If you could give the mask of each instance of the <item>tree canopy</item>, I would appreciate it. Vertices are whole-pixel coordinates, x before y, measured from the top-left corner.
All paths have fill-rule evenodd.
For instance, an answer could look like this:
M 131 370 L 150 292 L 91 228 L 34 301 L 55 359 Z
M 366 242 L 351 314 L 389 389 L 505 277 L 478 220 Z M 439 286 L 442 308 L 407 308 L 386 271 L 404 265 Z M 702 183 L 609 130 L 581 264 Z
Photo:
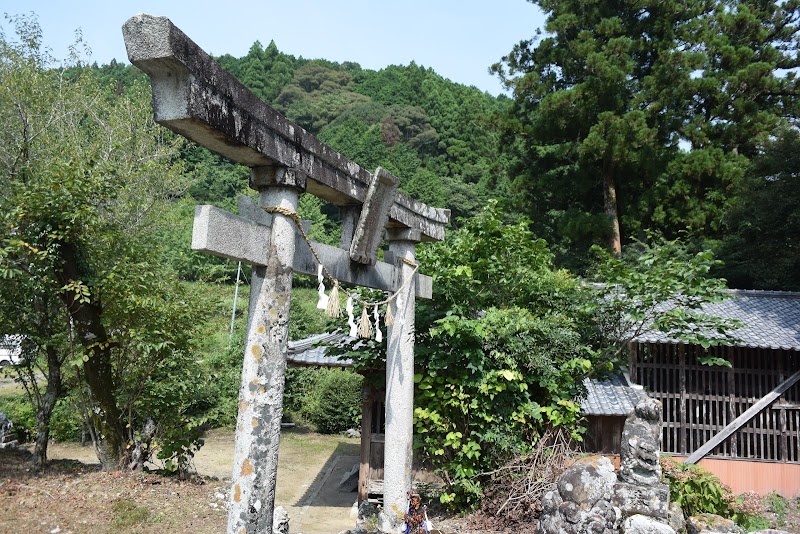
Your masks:
M 162 205 L 185 188 L 179 156 L 180 141 L 153 124 L 148 87 L 136 82 L 120 94 L 100 84 L 93 71 L 82 62 L 78 47 L 64 63 L 57 63 L 41 45 L 41 31 L 34 18 L 15 18 L 16 40 L 0 35 L 0 192 L 0 329 L 25 336 L 29 378 L 35 382 L 37 366 L 48 377 L 44 395 L 36 394 L 38 409 L 37 458 L 45 459 L 49 417 L 56 399 L 66 393 L 62 373 L 69 371 L 72 386 L 85 383 L 90 394 L 86 410 L 101 461 L 107 469 L 129 461 L 139 439 L 135 437 L 148 418 L 154 419 L 160 436 L 184 427 L 185 410 L 192 404 L 194 392 L 174 381 L 183 373 L 192 374 L 193 331 L 203 313 L 194 297 L 178 281 L 169 267 L 158 262 L 158 242 L 154 239 Z
M 622 243 L 644 238 L 648 229 L 673 239 L 686 232 L 699 240 L 720 239 L 727 234 L 725 215 L 737 184 L 743 181 L 750 161 L 762 153 L 778 127 L 796 124 L 798 110 L 798 2 L 724 1 L 662 2 L 650 5 L 630 1 L 556 2 L 545 0 L 536 2 L 548 16 L 544 33 L 520 43 L 494 68 L 514 91 L 514 105 L 507 118 L 506 128 L 517 163 L 512 173 L 521 208 L 533 217 L 542 235 L 553 241 L 559 256 L 573 266 L 580 265 L 589 245 L 602 242 L 618 254 Z

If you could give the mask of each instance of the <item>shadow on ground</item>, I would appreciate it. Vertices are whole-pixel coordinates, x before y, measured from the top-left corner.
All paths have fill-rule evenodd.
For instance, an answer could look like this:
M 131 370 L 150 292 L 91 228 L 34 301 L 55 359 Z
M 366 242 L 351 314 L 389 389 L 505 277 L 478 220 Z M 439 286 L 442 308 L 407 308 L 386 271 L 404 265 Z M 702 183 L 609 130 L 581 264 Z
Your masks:
M 357 444 L 351 443 L 339 443 L 319 470 L 307 489 L 293 506 L 351 506 L 357 498 L 357 484 L 350 486 L 341 487 L 341 482 L 346 475 L 359 464 L 359 448 Z

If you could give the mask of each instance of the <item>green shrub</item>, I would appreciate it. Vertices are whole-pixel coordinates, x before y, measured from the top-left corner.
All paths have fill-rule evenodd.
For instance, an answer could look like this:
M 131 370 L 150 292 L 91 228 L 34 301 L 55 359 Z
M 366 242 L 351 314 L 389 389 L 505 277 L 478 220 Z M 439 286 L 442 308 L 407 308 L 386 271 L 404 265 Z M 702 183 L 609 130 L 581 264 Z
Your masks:
M 763 510 L 760 497 L 752 493 L 746 493 L 737 497 L 732 493 L 731 489 L 720 481 L 716 476 L 700 467 L 692 464 L 677 463 L 666 457 L 661 460 L 663 473 L 670 486 L 670 499 L 678 504 L 686 517 L 703 513 L 710 513 L 733 519 L 739 525 L 749 531 L 767 528 L 770 523 L 762 516 Z
M 786 520 L 789 509 L 789 503 L 786 498 L 775 492 L 772 492 L 766 497 L 765 501 L 767 506 L 775 516 L 778 528 L 786 526 Z
M 81 440 L 81 434 L 84 427 L 84 419 L 71 397 L 67 397 L 58 400 L 55 406 L 51 417 L 50 426 L 50 438 L 58 442 L 77 441 Z
M 216 427 L 234 427 L 236 422 L 238 406 L 238 396 L 242 371 L 242 355 L 245 342 L 243 332 L 238 332 L 233 341 L 225 350 L 220 350 L 211 354 L 206 363 L 211 380 L 209 387 L 211 397 L 210 401 L 211 405 L 207 413 L 209 426 Z
M 733 515 L 732 503 L 736 500 L 729 488 L 720 482 L 716 476 L 700 467 L 692 464 L 677 463 L 668 458 L 662 458 L 661 462 L 663 473 L 670 486 L 670 500 L 678 504 L 686 517 L 703 513 L 711 513 L 725 517 L 729 517 Z
M 306 367 L 288 368 L 286 374 L 284 397 L 284 413 L 286 417 L 296 422 L 310 422 L 309 418 L 315 390 L 317 389 L 322 375 L 326 370 Z
M 4 413 L 12 420 L 18 439 L 24 442 L 32 442 L 36 436 L 36 413 L 28 398 L 24 393 L 12 395 L 0 397 L 0 412 Z M 69 398 L 62 398 L 57 401 L 50 419 L 50 439 L 57 441 L 76 441 L 80 439 L 80 434 L 83 427 L 83 418 Z
M 320 369 L 318 382 L 309 393 L 306 407 L 304 411 L 307 418 L 322 433 L 336 433 L 352 428 L 358 428 L 360 423 L 362 406 L 362 376 L 348 370 L 326 369 Z
M 17 438 L 21 442 L 29 442 L 35 439 L 36 433 L 36 421 L 35 412 L 28 399 L 25 394 L 14 394 L 0 397 L 0 412 L 5 413 L 8 418 L 12 421 Z
M 445 242 L 419 246 L 417 262 L 435 279 L 433 300 L 420 302 L 417 309 L 415 363 L 415 432 L 421 452 L 449 485 L 439 500 L 455 510 L 471 510 L 481 502 L 482 489 L 490 476 L 513 458 L 526 455 L 546 428 L 563 427 L 578 440 L 581 433 L 579 398 L 585 374 L 600 371 L 595 365 L 600 356 L 590 345 L 597 333 L 592 321 L 589 292 L 580 290 L 577 278 L 556 268 L 547 243 L 532 234 L 528 220 L 508 225 L 497 203 L 493 202 L 459 229 L 449 234 Z

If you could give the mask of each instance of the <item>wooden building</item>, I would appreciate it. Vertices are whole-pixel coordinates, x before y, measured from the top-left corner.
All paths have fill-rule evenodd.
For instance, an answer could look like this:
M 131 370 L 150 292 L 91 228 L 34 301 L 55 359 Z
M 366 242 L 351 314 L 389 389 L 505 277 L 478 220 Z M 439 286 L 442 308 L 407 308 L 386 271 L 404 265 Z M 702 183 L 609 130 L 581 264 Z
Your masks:
M 647 332 L 631 343 L 630 376 L 632 382 L 642 385 L 648 394 L 662 402 L 664 417 L 662 450 L 666 453 L 699 464 L 717 475 L 736 492 L 753 491 L 764 493 L 777 491 L 788 497 L 800 496 L 800 293 L 732 290 L 729 299 L 709 305 L 703 310 L 715 316 L 740 320 L 743 326 L 732 333 L 738 339 L 728 345 L 706 349 L 700 346 L 681 343 L 658 332 Z M 711 355 L 730 362 L 730 367 L 701 365 L 697 358 Z
M 776 491 L 787 497 L 800 496 L 800 293 L 732 290 L 729 299 L 708 305 L 705 311 L 716 316 L 740 320 L 744 326 L 732 333 L 739 339 L 727 345 L 708 349 L 682 343 L 657 332 L 646 332 L 631 344 L 629 374 L 585 382 L 589 395 L 581 403 L 587 419 L 586 451 L 618 455 L 624 420 L 644 393 L 662 401 L 664 417 L 662 451 L 676 459 L 697 463 L 716 475 L 737 493 L 749 491 L 765 494 Z M 383 399 L 380 391 L 365 389 L 363 412 L 359 500 L 377 497 L 381 489 L 383 462 Z M 302 365 L 347 366 L 352 363 L 325 356 L 324 344 L 338 342 L 328 334 L 290 344 L 290 363 Z M 709 355 L 725 359 L 732 367 L 701 365 L 696 358 Z
M 616 374 L 603 380 L 595 379 L 585 379 L 584 383 L 587 393 L 586 397 L 581 400 L 581 410 L 586 419 L 587 428 L 583 444 L 583 451 L 608 455 L 619 455 L 621 447 L 621 438 L 626 418 L 634 409 L 636 405 L 646 394 L 641 386 L 631 384 L 627 374 Z

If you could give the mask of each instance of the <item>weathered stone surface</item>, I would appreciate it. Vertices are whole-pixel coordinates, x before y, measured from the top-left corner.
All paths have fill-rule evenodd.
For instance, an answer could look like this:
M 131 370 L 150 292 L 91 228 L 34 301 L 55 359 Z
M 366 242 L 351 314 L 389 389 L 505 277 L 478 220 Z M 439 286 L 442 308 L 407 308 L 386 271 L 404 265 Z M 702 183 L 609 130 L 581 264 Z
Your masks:
M 235 215 L 214 206 L 206 205 L 198 205 L 195 209 L 192 243 L 192 249 L 222 257 L 255 265 L 266 265 L 270 248 L 269 227 L 244 217 Z M 397 286 L 395 279 L 395 266 L 385 262 L 378 262 L 372 267 L 352 264 L 348 252 L 335 247 L 319 243 L 313 243 L 313 247 L 333 277 L 341 282 L 388 291 L 395 290 Z M 316 276 L 318 263 L 306 242 L 299 233 L 295 235 L 295 253 L 292 265 L 294 272 Z M 420 298 L 432 298 L 432 277 L 416 273 L 415 295 Z
M 620 510 L 605 499 L 601 499 L 588 513 L 586 528 L 586 532 L 593 533 L 597 532 L 598 534 L 606 531 L 606 529 L 611 529 L 620 524 L 622 517 Z
M 618 482 L 614 488 L 612 503 L 620 509 L 625 517 L 637 514 L 641 514 L 660 519 L 667 519 L 669 506 L 669 488 L 667 484 L 658 483 L 648 486 L 633 484 L 626 482 Z
M 242 367 L 242 381 L 239 393 L 239 406 L 233 455 L 232 488 L 228 519 L 228 532 L 242 531 L 268 532 L 273 524 L 275 495 L 286 361 L 289 313 L 291 301 L 292 267 L 295 244 L 294 221 L 283 215 L 275 215 L 270 230 L 270 252 L 266 267 L 253 267 L 245 350 Z M 265 189 L 259 196 L 259 206 L 279 206 L 294 212 L 297 208 L 298 190 L 287 187 Z
M 362 264 L 374 265 L 377 260 L 377 252 L 383 238 L 384 230 L 388 221 L 390 208 L 394 203 L 399 183 L 399 179 L 379 166 L 372 178 L 353 236 L 350 248 L 350 256 L 352 260 Z
M 764 529 L 766 530 L 752 531 L 748 534 L 793 534 L 787 531 L 772 529 Z
M 685 530 L 686 522 L 684 514 L 679 505 L 675 502 L 670 502 L 668 509 L 668 524 L 677 532 L 682 532 Z
M 338 205 L 358 204 L 364 202 L 372 174 L 343 156 L 263 102 L 223 68 L 167 18 L 141 14 L 129 19 L 122 27 L 129 60 L 150 76 L 154 100 L 154 119 L 162 125 L 237 162 L 250 167 L 281 166 L 298 171 L 307 177 L 307 192 Z M 419 229 L 427 240 L 442 240 L 449 217 L 449 210 L 432 208 L 399 192 L 389 212 L 390 225 Z
M 580 504 L 581 510 L 587 510 L 593 507 L 601 498 L 610 496 L 617 481 L 613 465 L 609 459 L 604 457 L 578 461 L 563 473 L 558 482 L 558 490 L 563 500 Z
M 586 533 L 609 534 L 618 530 L 623 518 L 627 518 L 622 531 L 638 534 L 673 534 L 681 529 L 682 517 L 669 518 L 669 486 L 660 482 L 661 470 L 658 462 L 660 455 L 662 414 L 660 401 L 647 398 L 641 401 L 626 421 L 621 454 L 621 469 L 619 477 L 614 473 L 610 460 L 604 457 L 579 461 L 563 473 L 557 482 L 557 490 L 547 493 L 542 501 L 542 513 L 537 531 L 541 534 L 581 534 Z M 676 528 L 669 524 L 670 519 Z
M 342 476 L 338 485 L 339 490 L 349 492 L 357 491 L 358 487 L 358 483 L 359 471 L 360 467 L 359 463 L 355 463 L 351 469 Z
M 558 491 L 551 491 L 545 494 L 542 502 L 543 515 L 550 515 L 556 512 L 563 501 L 559 495 Z
M 289 534 L 289 515 L 283 506 L 279 506 L 275 508 L 273 516 L 273 526 L 272 530 L 273 534 Z
M 415 243 L 410 241 L 392 241 L 389 248 L 397 262 L 400 288 L 397 292 L 394 302 L 394 322 L 388 329 L 387 340 L 385 378 L 385 434 L 383 479 L 384 479 L 382 526 L 385 531 L 393 531 L 399 526 L 397 521 L 408 509 L 408 490 L 412 485 L 413 404 L 414 394 L 413 378 L 414 374 L 415 286 L 414 269 L 412 265 L 416 264 Z
M 739 526 L 733 521 L 714 514 L 704 513 L 689 517 L 686 524 L 687 534 L 744 534 L 745 530 Z
M 629 517 L 624 521 L 621 530 L 623 534 L 675 534 L 676 532 L 672 527 L 654 518 L 645 515 L 637 514 Z
M 621 452 L 620 477 L 622 481 L 634 484 L 647 485 L 659 483 L 661 478 L 661 468 L 659 463 L 661 447 L 662 406 L 658 400 L 647 397 L 640 402 L 626 420 L 621 441 Z
M 375 504 L 365 500 L 359 505 L 358 509 L 358 513 L 357 517 L 359 521 L 363 521 L 367 520 L 371 518 L 377 517 L 378 513 L 378 509 Z
M 18 445 L 18 441 L 14 438 L 13 427 L 13 423 L 11 419 L 7 417 L 5 413 L 0 412 L 0 449 L 11 448 L 16 448 Z
M 610 534 L 618 528 L 622 513 L 609 502 L 616 480 L 613 465 L 607 457 L 577 461 L 558 479 L 556 491 L 549 492 L 542 501 L 543 511 L 537 532 L 544 534 L 575 533 Z
M 414 245 L 421 241 L 443 240 L 450 210 L 432 208 L 394 191 L 391 175 L 377 172 L 375 176 L 338 153 L 264 103 L 165 18 L 141 14 L 130 18 L 122 27 L 130 61 L 151 76 L 154 119 L 175 132 L 252 169 L 250 186 L 259 191 L 259 206 L 282 208 L 267 225 L 259 214 L 240 220 L 225 215 L 212 225 L 211 215 L 221 215 L 209 208 L 198 215 L 194 248 L 253 264 L 248 332 L 240 391 L 228 531 L 268 532 L 272 523 L 286 357 L 292 271 L 315 273 L 320 262 L 334 279 L 362 285 L 362 276 L 373 280 L 376 272 L 390 291 L 405 286 L 396 299 L 396 324 L 390 329 L 387 360 L 387 417 L 384 501 L 389 512 L 382 517 L 395 523 L 410 484 L 413 399 L 413 337 L 415 295 L 430 296 L 430 286 L 424 277 L 412 273 Z M 353 266 L 349 252 L 315 243 L 316 256 L 305 252 L 295 255 L 298 244 L 293 225 L 299 191 L 305 191 L 347 209 L 363 204 L 364 224 L 356 237 L 355 259 L 363 263 L 375 263 L 375 253 L 385 226 L 403 246 L 391 250 L 396 259 L 405 258 L 410 265 Z M 393 389 L 389 368 L 399 376 L 403 391 Z M 393 355 L 401 355 L 402 365 L 392 366 Z

